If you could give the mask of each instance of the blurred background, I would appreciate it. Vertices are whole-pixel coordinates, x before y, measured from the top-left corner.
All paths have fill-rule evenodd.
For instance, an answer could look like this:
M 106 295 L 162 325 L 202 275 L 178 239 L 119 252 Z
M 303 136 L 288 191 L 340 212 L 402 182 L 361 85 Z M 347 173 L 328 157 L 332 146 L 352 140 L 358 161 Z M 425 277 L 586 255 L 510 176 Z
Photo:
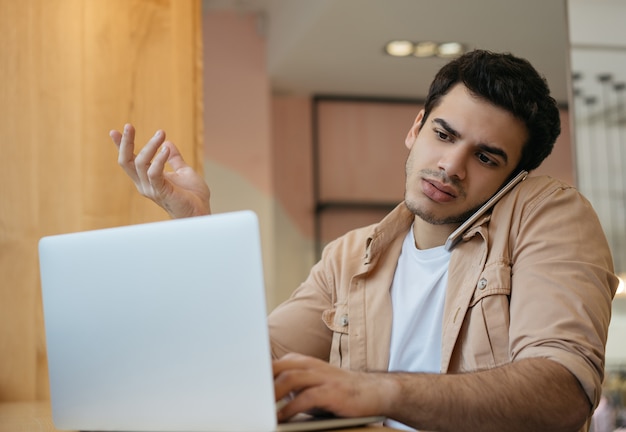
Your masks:
M 548 174 L 578 187 L 590 200 L 598 213 L 611 246 L 617 272 L 626 273 L 626 88 L 626 33 L 623 29 L 626 5 L 622 0 L 475 0 L 471 2 L 411 0 L 22 0 L 0 0 L 0 145 L 6 161 L 0 173 L 0 341 L 0 401 L 48 399 L 47 369 L 36 248 L 40 236 L 166 219 L 167 214 L 140 196 L 118 166 L 108 131 L 134 122 L 140 144 L 161 127 L 180 148 L 189 164 L 202 171 L 212 189 L 212 206 L 215 213 L 248 208 L 260 214 L 269 309 L 280 303 L 305 278 L 324 244 L 349 229 L 375 222 L 402 199 L 404 186 L 405 136 L 419 110 L 434 73 L 457 52 L 477 48 L 510 52 L 528 59 L 545 76 L 561 109 L 563 130 L 552 155 L 534 174 Z M 616 401 L 626 368 L 626 300 L 622 293 L 616 298 L 607 351 L 612 401 Z

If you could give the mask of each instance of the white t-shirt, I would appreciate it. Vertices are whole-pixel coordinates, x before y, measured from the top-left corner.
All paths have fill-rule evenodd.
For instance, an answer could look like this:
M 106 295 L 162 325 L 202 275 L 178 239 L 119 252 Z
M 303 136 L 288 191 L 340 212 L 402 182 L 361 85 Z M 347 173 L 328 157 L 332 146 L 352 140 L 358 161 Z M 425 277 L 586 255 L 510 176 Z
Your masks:
M 390 352 L 389 371 L 401 371 L 435 373 L 440 373 L 441 355 L 443 309 L 444 305 L 450 254 L 443 246 L 422 250 L 416 249 L 412 228 L 404 240 L 391 288 L 391 297 L 393 310 Z M 385 424 L 398 429 L 413 429 L 389 419 Z

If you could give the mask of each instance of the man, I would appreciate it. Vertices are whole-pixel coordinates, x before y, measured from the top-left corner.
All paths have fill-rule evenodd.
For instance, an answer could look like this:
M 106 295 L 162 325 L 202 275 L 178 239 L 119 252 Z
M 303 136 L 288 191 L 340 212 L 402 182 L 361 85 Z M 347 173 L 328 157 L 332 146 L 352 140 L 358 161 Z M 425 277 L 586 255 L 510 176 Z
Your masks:
M 408 132 L 405 200 L 378 224 L 353 231 L 330 243 L 304 283 L 269 316 L 277 398 L 285 402 L 278 414 L 280 420 L 306 410 L 320 409 L 344 416 L 383 415 L 391 419 L 390 426 L 423 430 L 510 431 L 587 431 L 590 416 L 600 397 L 611 302 L 617 286 L 610 253 L 599 222 L 589 203 L 571 187 L 546 177 L 529 177 L 501 199 L 491 212 L 466 231 L 461 242 L 450 251 L 443 246 L 448 236 L 518 171 L 535 169 L 549 154 L 560 131 L 558 110 L 545 82 L 528 62 L 507 54 L 473 51 L 445 65 L 433 80 L 425 105 Z M 175 146 L 159 131 L 135 157 L 133 127 L 127 124 L 123 134 L 113 130 L 110 135 L 119 149 L 119 162 L 143 195 L 162 205 L 174 218 L 210 213 L 209 192 L 202 178 L 187 166 Z M 164 172 L 165 163 L 171 164 L 174 172 Z

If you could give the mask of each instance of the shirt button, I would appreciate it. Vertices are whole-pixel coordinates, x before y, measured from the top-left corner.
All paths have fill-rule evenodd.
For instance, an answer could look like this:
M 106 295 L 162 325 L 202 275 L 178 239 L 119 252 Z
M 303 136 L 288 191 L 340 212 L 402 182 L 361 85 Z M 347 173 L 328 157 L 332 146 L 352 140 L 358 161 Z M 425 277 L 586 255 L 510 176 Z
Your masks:
M 344 327 L 348 325 L 349 323 L 348 315 L 342 315 L 340 318 L 340 325 Z
M 486 288 L 487 284 L 487 280 L 485 278 L 481 278 L 478 283 L 478 289 L 482 290 L 482 289 Z

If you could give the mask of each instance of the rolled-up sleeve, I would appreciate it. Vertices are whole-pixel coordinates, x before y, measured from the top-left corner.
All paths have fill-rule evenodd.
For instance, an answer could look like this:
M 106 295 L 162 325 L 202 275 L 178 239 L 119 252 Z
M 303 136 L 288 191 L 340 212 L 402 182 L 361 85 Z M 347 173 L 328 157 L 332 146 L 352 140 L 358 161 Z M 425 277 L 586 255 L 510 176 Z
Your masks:
M 599 220 L 589 202 L 573 188 L 559 187 L 535 196 L 526 206 L 514 243 L 512 275 L 512 291 L 510 299 L 510 347 L 512 360 L 541 357 L 553 360 L 563 365 L 577 378 L 594 408 L 599 403 L 604 369 L 605 347 L 611 313 L 611 303 L 618 281 L 614 274 L 611 254 Z
M 306 281 L 299 286 L 288 300 L 280 305 L 269 314 L 268 321 L 271 343 L 272 357 L 277 358 L 289 352 L 297 352 L 326 360 L 329 356 L 332 333 L 324 323 L 322 319 L 323 312 L 331 303 L 331 296 L 327 289 L 323 269 L 323 265 L 320 261 L 312 270 Z

